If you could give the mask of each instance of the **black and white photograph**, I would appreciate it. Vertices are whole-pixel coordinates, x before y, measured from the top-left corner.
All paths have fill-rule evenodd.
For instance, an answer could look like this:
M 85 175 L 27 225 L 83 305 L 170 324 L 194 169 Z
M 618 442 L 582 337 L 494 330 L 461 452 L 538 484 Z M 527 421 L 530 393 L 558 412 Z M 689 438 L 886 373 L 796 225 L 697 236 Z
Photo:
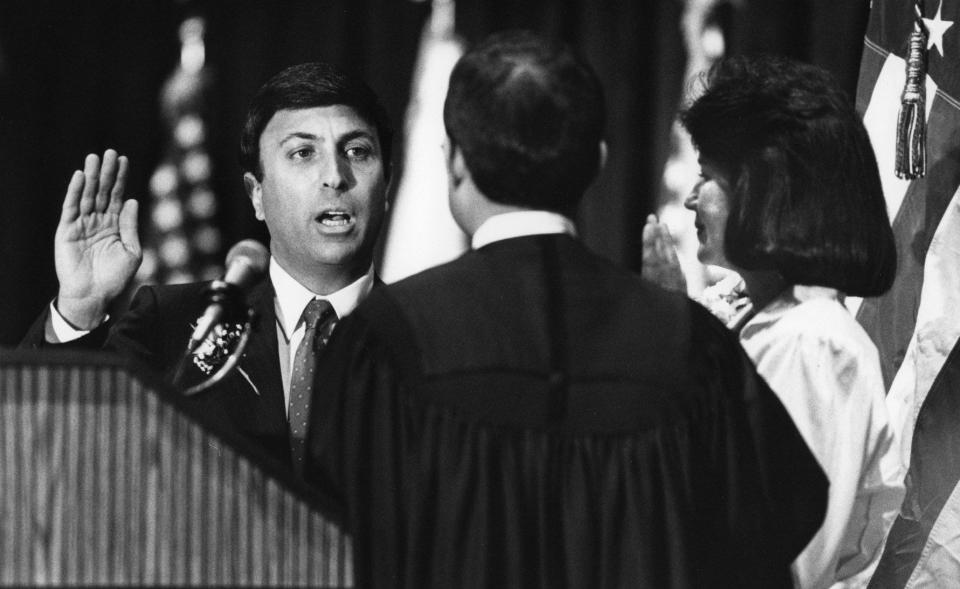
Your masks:
M 441 588 L 916 589 L 960 587 L 960 0 L 16 0 L 0 5 L 0 586 Z

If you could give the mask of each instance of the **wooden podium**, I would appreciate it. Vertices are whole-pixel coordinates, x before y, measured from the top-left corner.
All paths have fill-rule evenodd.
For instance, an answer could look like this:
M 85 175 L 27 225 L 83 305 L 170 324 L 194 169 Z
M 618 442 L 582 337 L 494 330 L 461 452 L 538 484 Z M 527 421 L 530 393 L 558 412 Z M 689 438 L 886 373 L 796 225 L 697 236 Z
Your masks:
M 254 448 L 227 442 L 177 404 L 176 394 L 132 375 L 121 360 L 97 353 L 16 351 L 0 352 L 0 585 L 109 585 L 294 586 L 339 587 L 352 585 L 351 544 L 333 519 L 323 516 L 325 502 L 319 494 L 288 478 Z

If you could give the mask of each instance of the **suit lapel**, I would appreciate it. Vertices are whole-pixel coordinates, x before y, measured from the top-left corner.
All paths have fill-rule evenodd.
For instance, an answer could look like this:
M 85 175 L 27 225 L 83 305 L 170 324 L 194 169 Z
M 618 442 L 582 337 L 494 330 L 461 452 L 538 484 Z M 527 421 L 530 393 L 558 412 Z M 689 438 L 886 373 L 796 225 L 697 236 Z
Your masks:
M 279 362 L 273 287 L 269 280 L 264 280 L 253 289 L 248 297 L 248 303 L 257 314 L 246 350 L 239 364 L 240 376 L 252 395 L 259 395 L 259 402 L 265 422 L 276 427 L 281 425 L 286 429 L 286 416 Z

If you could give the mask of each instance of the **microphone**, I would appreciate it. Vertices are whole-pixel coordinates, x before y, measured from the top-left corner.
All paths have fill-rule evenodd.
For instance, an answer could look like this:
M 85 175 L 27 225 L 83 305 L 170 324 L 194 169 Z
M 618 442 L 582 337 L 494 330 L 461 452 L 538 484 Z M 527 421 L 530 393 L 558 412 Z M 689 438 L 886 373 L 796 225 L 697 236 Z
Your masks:
M 222 280 L 214 280 L 207 292 L 209 302 L 205 311 L 198 321 L 188 343 L 188 354 L 192 353 L 218 323 L 238 305 L 238 298 L 265 275 L 268 267 L 269 253 L 263 245 L 252 238 L 238 242 L 230 249 L 226 257 L 226 271 Z
M 236 286 L 243 290 L 247 290 L 261 279 L 268 270 L 269 254 L 267 248 L 255 240 L 247 239 L 236 243 L 229 251 L 226 257 L 226 270 L 223 281 Z

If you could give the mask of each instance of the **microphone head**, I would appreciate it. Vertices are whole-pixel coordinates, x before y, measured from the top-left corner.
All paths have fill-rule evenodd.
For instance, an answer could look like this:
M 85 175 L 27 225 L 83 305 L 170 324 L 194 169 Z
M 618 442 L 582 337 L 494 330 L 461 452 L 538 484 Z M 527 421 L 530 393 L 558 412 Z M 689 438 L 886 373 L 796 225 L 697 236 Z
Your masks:
M 267 271 L 269 263 L 269 254 L 267 248 L 257 241 L 252 239 L 247 239 L 239 242 L 230 249 L 226 257 L 226 273 L 223 281 L 245 289 L 261 279 Z

